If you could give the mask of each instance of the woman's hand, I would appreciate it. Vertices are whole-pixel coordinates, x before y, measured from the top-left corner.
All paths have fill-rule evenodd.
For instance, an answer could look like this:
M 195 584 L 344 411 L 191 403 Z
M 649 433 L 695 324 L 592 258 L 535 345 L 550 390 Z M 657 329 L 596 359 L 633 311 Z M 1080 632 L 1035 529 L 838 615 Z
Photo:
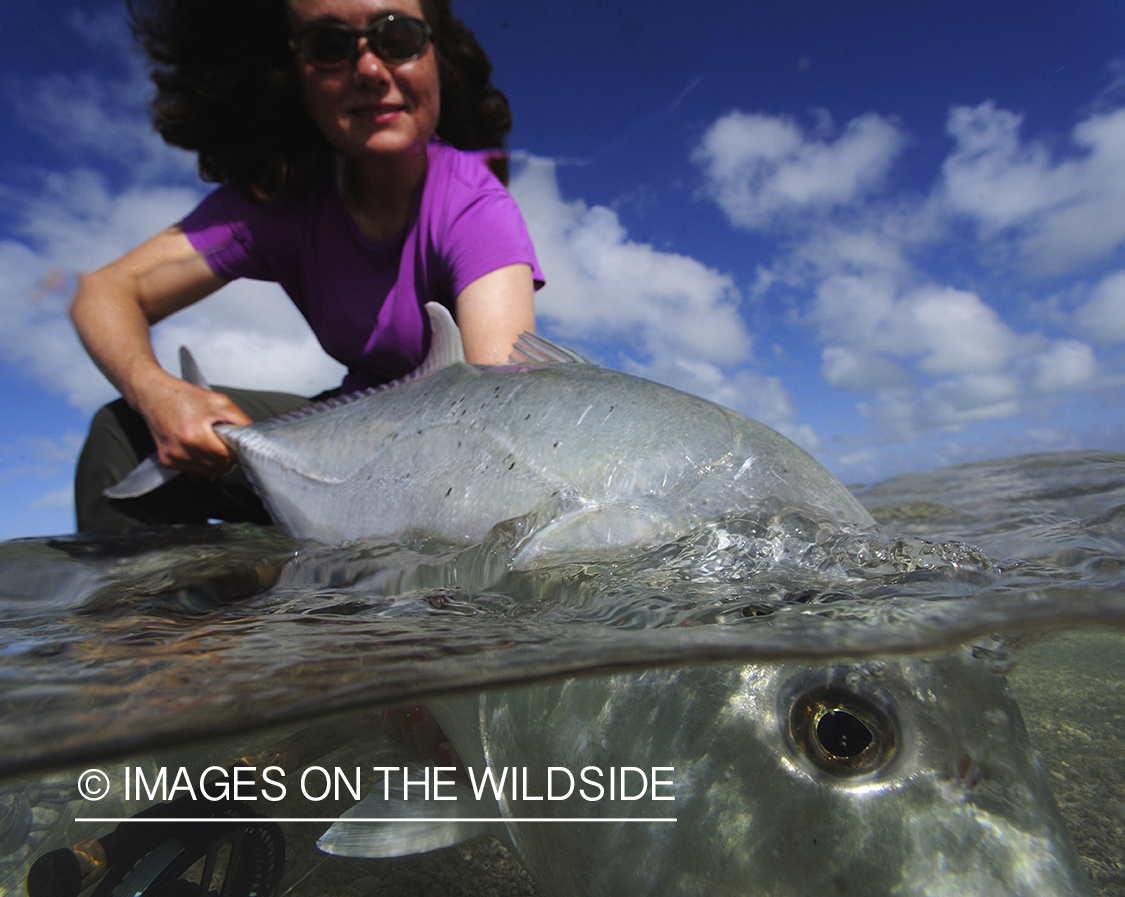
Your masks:
M 214 431 L 213 424 L 220 423 L 244 425 L 253 422 L 236 404 L 223 394 L 204 389 L 166 374 L 166 381 L 149 385 L 138 397 L 138 409 L 145 419 L 153 436 L 160 461 L 167 466 L 190 473 L 211 477 L 220 476 L 230 470 L 236 460 L 230 448 Z

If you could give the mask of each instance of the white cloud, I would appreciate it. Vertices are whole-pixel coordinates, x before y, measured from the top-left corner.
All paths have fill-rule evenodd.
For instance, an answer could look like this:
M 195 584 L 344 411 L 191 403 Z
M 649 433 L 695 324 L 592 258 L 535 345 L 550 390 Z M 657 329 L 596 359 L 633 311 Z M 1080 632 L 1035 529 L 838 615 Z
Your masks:
M 1081 438 L 1075 433 L 1053 428 L 1031 428 L 1023 435 L 1036 451 L 1049 452 L 1074 451 L 1082 448 Z
M 17 115 L 21 122 L 49 145 L 54 145 L 75 157 L 79 155 L 127 167 L 135 183 L 150 183 L 162 177 L 184 180 L 192 178 L 196 169 L 194 157 L 184 151 L 168 146 L 154 132 L 143 110 L 144 97 L 140 83 L 135 81 L 113 82 L 91 74 L 71 76 L 57 74 L 21 86 L 15 103 Z
M 926 387 L 906 389 L 886 389 L 875 392 L 870 400 L 858 403 L 858 409 L 876 425 L 882 441 L 902 442 L 914 440 L 934 431 L 957 433 L 964 431 L 970 425 L 1013 416 L 1021 410 L 1018 379 L 1002 374 L 979 374 L 940 380 Z
M 958 430 L 973 422 L 1019 412 L 1017 381 L 1005 373 L 1013 361 L 1015 349 L 1022 342 L 976 294 L 928 285 L 906 290 L 885 272 L 878 271 L 868 275 L 838 275 L 827 278 L 817 289 L 811 312 L 826 346 L 822 355 L 822 374 L 829 383 L 874 396 L 859 406 L 893 438 L 910 438 L 929 429 Z
M 956 223 L 969 213 L 979 222 L 978 240 L 969 253 L 994 260 L 998 248 L 1010 258 L 1013 233 L 1020 253 L 1074 258 L 1071 212 L 1125 191 L 1125 129 L 1125 113 L 1095 116 L 1075 128 L 1075 143 L 1086 149 L 1082 157 L 1055 163 L 1042 145 L 1019 140 L 1020 116 L 987 105 L 952 110 L 948 125 L 958 144 L 934 180 L 931 195 L 908 200 L 901 191 L 881 194 L 890 166 L 909 140 L 897 126 L 874 114 L 853 119 L 835 141 L 820 132 L 803 132 L 787 118 L 736 113 L 723 116 L 707 131 L 692 157 L 703 173 L 707 191 L 735 225 L 782 236 L 769 268 L 759 273 L 755 296 L 768 303 L 778 292 L 796 303 L 798 320 L 815 327 L 820 347 L 820 374 L 828 384 L 859 394 L 857 409 L 874 423 L 879 440 L 912 440 L 932 431 L 958 432 L 976 424 L 1030 412 L 1042 397 L 1095 387 L 1101 374 L 1093 349 L 1084 342 L 1028 330 L 1023 309 L 999 305 L 985 292 L 999 272 L 973 273 L 974 290 L 955 282 L 961 269 L 927 261 L 942 242 L 959 248 Z M 1101 342 L 1125 333 L 1125 275 L 1102 282 L 1078 315 L 1088 335 L 1101 328 Z M 1085 240 L 1085 223 L 1076 240 Z
M 1031 358 L 1031 369 L 1030 383 L 1033 390 L 1040 394 L 1060 393 L 1087 386 L 1096 379 L 1098 367 L 1092 348 L 1084 343 L 1073 340 L 1061 340 L 1050 345 Z
M 1003 323 L 997 313 L 972 292 L 950 288 L 925 287 L 905 297 L 903 304 L 911 316 L 906 324 L 922 353 L 920 368 L 930 374 L 961 374 L 991 372 L 1004 368 L 1011 359 L 1018 342 L 1016 335 Z
M 1044 143 L 1020 139 L 1022 116 L 986 103 L 973 108 L 957 107 L 950 112 L 948 130 L 958 144 L 943 166 L 939 195 L 952 212 L 969 215 L 978 221 L 986 243 L 1009 233 L 1023 265 L 1035 273 L 1060 273 L 1105 256 L 1125 239 L 1125 109 L 1094 115 L 1076 125 L 1071 135 L 1074 148 L 1069 157 L 1056 162 Z
M 960 431 L 974 423 L 1017 415 L 1032 408 L 1038 396 L 1085 388 L 1096 382 L 1098 368 L 1093 351 L 1086 343 L 1068 339 L 1050 340 L 1037 333 L 1020 333 L 1007 324 L 995 309 L 973 292 L 928 284 L 909 286 L 910 271 L 891 272 L 876 269 L 869 273 L 829 275 L 818 285 L 808 318 L 818 325 L 823 348 L 821 374 L 830 384 L 871 396 L 858 406 L 892 439 L 910 439 L 930 430 Z
M 752 340 L 737 310 L 740 296 L 731 278 L 686 256 L 659 251 L 648 245 L 629 240 L 615 212 L 603 206 L 588 207 L 582 201 L 566 202 L 559 195 L 553 162 L 530 157 L 518 170 L 510 187 L 526 219 L 548 282 L 536 299 L 538 313 L 552 322 L 564 335 L 588 338 L 626 338 L 645 354 L 682 353 L 722 362 L 738 362 L 748 357 Z
M 982 373 L 944 380 L 923 391 L 921 404 L 914 417 L 923 430 L 935 428 L 958 432 L 971 423 L 1012 416 L 1020 411 L 1018 381 L 1012 376 L 1002 373 Z
M 819 134 L 807 134 L 788 117 L 732 112 L 717 120 L 704 135 L 692 158 L 705 174 L 706 190 L 736 225 L 753 229 L 770 227 L 780 217 L 826 210 L 853 203 L 880 186 L 906 140 L 900 130 L 885 118 L 870 113 L 852 120 L 834 142 Z
M 927 374 L 940 375 L 994 371 L 1004 367 L 1011 359 L 1020 340 L 978 296 L 967 291 L 928 284 L 912 288 L 903 284 L 910 271 L 892 272 L 877 270 L 868 273 L 830 274 L 817 285 L 810 318 L 820 325 L 821 339 L 830 346 L 845 345 L 856 355 L 882 355 L 901 360 L 915 359 L 919 369 Z M 833 369 L 843 372 L 843 356 L 834 356 Z M 897 383 L 902 378 L 888 367 L 885 372 Z
M 61 433 L 57 438 L 49 438 L 27 434 L 16 434 L 8 441 L 0 444 L 0 483 L 16 480 L 62 478 L 66 481 L 70 478 L 75 457 L 85 437 L 75 432 Z
M 1094 288 L 1088 301 L 1078 309 L 1076 317 L 1079 328 L 1094 342 L 1104 344 L 1125 342 L 1125 271 L 1118 271 L 1104 277 Z
M 951 110 L 947 123 L 947 130 L 957 143 L 956 149 L 943 163 L 945 193 L 952 207 L 977 217 L 986 228 L 996 230 L 1011 225 L 1058 204 L 1073 195 L 1075 187 L 1070 176 L 1050 176 L 1051 161 L 1047 149 L 1041 145 L 1022 146 L 1018 135 L 1023 117 L 987 102 L 975 108 L 958 107 Z
M 51 261 L 71 271 L 93 270 L 111 261 L 123 252 L 178 221 L 204 194 L 203 187 L 145 186 L 131 184 L 121 189 L 111 189 L 104 175 L 92 169 L 84 168 L 44 175 L 39 191 L 21 198 L 22 218 L 17 231 L 22 243 L 40 254 L 52 256 Z
M 857 392 L 865 392 L 883 389 L 898 389 L 911 385 L 911 376 L 900 364 L 879 355 L 837 345 L 830 345 L 823 350 L 821 374 L 828 383 Z

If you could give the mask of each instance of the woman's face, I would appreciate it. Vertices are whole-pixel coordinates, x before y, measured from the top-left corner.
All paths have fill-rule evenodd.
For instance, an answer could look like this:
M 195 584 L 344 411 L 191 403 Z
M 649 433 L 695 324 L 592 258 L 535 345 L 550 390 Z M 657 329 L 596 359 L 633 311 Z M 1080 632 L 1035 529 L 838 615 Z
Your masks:
M 332 69 L 318 69 L 297 54 L 296 63 L 309 113 L 330 144 L 356 161 L 374 157 L 407 154 L 423 151 L 436 130 L 440 111 L 438 72 L 434 49 L 431 43 L 417 59 L 397 64 L 387 62 L 365 47 L 359 58 Z M 341 23 L 360 30 L 390 13 L 424 19 L 419 0 L 286 0 L 294 35 L 313 22 Z

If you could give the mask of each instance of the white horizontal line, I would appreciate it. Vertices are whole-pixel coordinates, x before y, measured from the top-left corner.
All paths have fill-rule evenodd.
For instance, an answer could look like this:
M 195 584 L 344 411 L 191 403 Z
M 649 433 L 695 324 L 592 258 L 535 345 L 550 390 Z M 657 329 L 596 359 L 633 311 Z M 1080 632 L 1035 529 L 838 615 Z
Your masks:
M 210 817 L 188 818 L 166 817 L 82 817 L 74 819 L 76 823 L 234 823 L 257 824 L 266 822 L 303 823 L 412 823 L 416 824 L 437 822 L 460 823 L 505 823 L 509 822 L 526 823 L 573 823 L 580 822 L 603 823 L 664 823 L 677 821 L 676 817 L 644 818 L 575 818 L 541 817 L 510 818 L 484 817 L 449 818 L 439 817 L 408 818 L 396 817 L 344 818 L 291 817 L 285 818 L 264 817 L 243 818 Z

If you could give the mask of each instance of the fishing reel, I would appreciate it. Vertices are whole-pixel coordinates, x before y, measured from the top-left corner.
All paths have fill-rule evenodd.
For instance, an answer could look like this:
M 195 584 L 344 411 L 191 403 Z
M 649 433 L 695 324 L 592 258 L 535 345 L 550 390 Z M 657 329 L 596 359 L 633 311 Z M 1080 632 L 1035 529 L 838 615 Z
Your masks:
M 284 865 L 285 843 L 280 826 L 268 820 L 248 822 L 243 818 L 235 819 L 232 807 L 210 807 L 209 817 L 200 821 L 196 802 L 182 799 L 148 808 L 100 838 L 46 853 L 33 864 L 27 876 L 27 897 L 75 897 L 94 885 L 93 897 L 269 897 L 278 889 Z M 159 818 L 185 821 L 150 821 Z

